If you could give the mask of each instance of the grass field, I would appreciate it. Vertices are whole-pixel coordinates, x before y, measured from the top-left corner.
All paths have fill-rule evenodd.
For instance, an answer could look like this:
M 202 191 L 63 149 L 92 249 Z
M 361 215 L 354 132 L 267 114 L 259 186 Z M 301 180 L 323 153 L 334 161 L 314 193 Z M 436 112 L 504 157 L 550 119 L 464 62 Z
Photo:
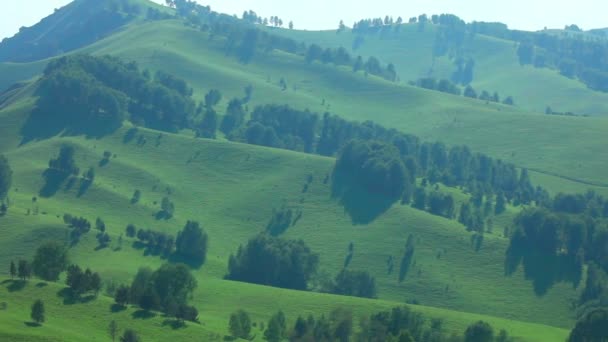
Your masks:
M 6 275 L 10 260 L 31 257 L 39 244 L 47 240 L 67 240 L 67 229 L 60 218 L 66 213 L 105 221 L 112 239 L 110 248 L 99 249 L 93 231 L 69 251 L 73 262 L 100 272 L 106 283 L 128 283 L 141 266 L 157 267 L 166 261 L 135 247 L 134 240 L 123 236 L 127 223 L 176 235 L 188 220 L 199 220 L 211 237 L 207 263 L 193 272 L 199 284 L 192 300 L 201 313 L 201 325 L 189 324 L 187 328 L 173 330 L 161 315 L 142 320 L 133 308 L 112 314 L 111 298 L 103 296 L 92 302 L 65 305 L 59 294 L 63 286 L 30 281 L 23 289 L 11 291 L 12 282 L 4 281 L 0 287 L 0 302 L 8 302 L 8 309 L 0 313 L 0 337 L 15 341 L 106 340 L 108 323 L 112 319 L 141 332 L 145 340 L 221 340 L 227 333 L 228 314 L 242 307 L 250 312 L 256 322 L 266 321 L 276 310 L 283 309 L 292 322 L 298 314 L 326 314 L 338 305 L 353 309 L 357 317 L 412 301 L 421 304 L 412 307 L 428 316 L 446 319 L 446 329 L 460 333 L 471 323 L 483 319 L 525 341 L 564 341 L 575 320 L 571 307 L 581 289 L 567 283 L 553 284 L 545 294 L 537 294 L 521 269 L 511 276 L 505 276 L 503 266 L 508 241 L 502 234 L 520 209 L 512 207 L 494 219 L 493 232 L 486 234 L 481 249 L 476 252 L 467 229 L 455 221 L 397 204 L 378 214 L 368 224 L 358 224 L 331 193 L 331 184 L 327 181 L 335 162 L 332 158 L 216 140 L 194 139 L 191 132 L 172 134 L 138 128 L 146 144 L 124 140 L 129 124 L 112 134 L 98 139 L 70 136 L 45 138 L 24 142 L 20 130 L 35 104 L 33 83 L 0 98 L 0 153 L 6 155 L 14 171 L 9 214 L 0 218 L 0 265 L 7 265 L 0 274 Z M 251 84 L 254 90 L 249 107 L 271 103 L 285 104 L 322 113 L 327 111 L 350 120 L 369 120 L 419 136 L 424 140 L 460 144 L 530 169 L 533 181 L 554 193 L 593 190 L 608 195 L 606 135 L 608 118 L 548 116 L 536 113 L 542 105 L 536 98 L 546 99 L 557 111 L 571 105 L 598 113 L 606 109 L 605 95 L 589 91 L 580 84 L 549 71 L 519 67 L 512 43 L 481 36 L 475 38 L 477 68 L 474 86 L 516 96 L 519 107 L 491 104 L 393 83 L 329 65 L 305 63 L 302 57 L 276 51 L 257 55 L 251 64 L 241 64 L 223 52 L 225 41 L 171 20 L 156 22 L 137 22 L 77 52 L 117 55 L 152 70 L 163 69 L 187 80 L 193 86 L 195 99 L 202 100 L 209 89 L 220 89 L 224 97 L 217 109 L 221 114 L 231 98 L 244 96 L 244 87 Z M 369 271 L 377 280 L 379 301 L 279 289 L 223 280 L 229 256 L 249 238 L 264 230 L 274 210 L 284 206 L 301 210 L 304 216 L 283 235 L 304 240 L 321 258 L 318 280 L 332 278 L 343 268 L 350 242 L 355 252 L 348 268 Z M 433 29 L 420 33 L 407 24 L 400 36 L 389 38 L 367 38 L 359 53 L 373 55 L 395 63 L 403 81 L 428 73 Z M 52 197 L 44 198 L 38 195 L 44 184 L 42 174 L 63 143 L 75 146 L 77 163 L 81 170 L 96 167 L 95 183 L 81 195 L 78 183 L 62 185 Z M 17 81 L 35 78 L 43 69 L 46 61 L 22 64 L 0 63 L 0 90 Z M 276 30 L 297 39 L 327 46 L 352 45 L 352 33 Z M 29 307 L 34 298 L 43 298 L 48 306 L 48 323 L 41 327 L 28 327 Z M 399 265 L 409 234 L 415 236 L 414 266 L 400 282 Z M 165 195 L 176 204 L 175 216 L 168 221 L 155 218 Z M 432 73 L 447 75 L 451 69 L 448 59 L 437 59 Z M 470 196 L 458 189 L 441 187 L 461 203 Z M 143 192 L 139 204 L 129 203 L 135 189 Z M 105 150 L 114 155 L 106 166 L 99 165 Z M 532 89 L 544 83 L 552 84 L 533 94 Z M 278 84 L 283 77 L 289 88 L 284 92 Z M 525 89 L 515 81 L 528 76 Z M 391 256 L 395 261 L 394 271 L 386 265 Z M 311 175 L 313 180 L 305 192 L 304 186 Z M 77 317 L 83 317 L 78 328 L 74 326 Z M 502 64 L 505 73 L 494 72 Z M 258 341 L 263 332 L 256 330 Z
M 349 268 L 369 270 L 377 279 L 380 298 L 397 302 L 416 301 L 426 305 L 565 327 L 570 327 L 574 318 L 568 308 L 578 293 L 570 284 L 557 284 L 543 296 L 537 296 L 520 271 L 511 277 L 504 276 L 503 262 L 508 240 L 500 236 L 511 215 L 495 218 L 494 234 L 487 234 L 481 250 L 476 252 L 470 242 L 471 235 L 459 223 L 396 204 L 369 224 L 355 225 L 339 203 L 331 197 L 330 185 L 323 182 L 333 167 L 333 159 L 311 155 L 227 142 L 196 139 L 183 135 L 163 134 L 158 141 L 159 132 L 139 129 L 148 142 L 143 146 L 122 142 L 127 127 L 115 134 L 99 140 L 76 137 L 55 138 L 18 146 L 19 137 L 15 135 L 1 144 L 15 171 L 10 213 L 2 221 L 0 263 L 8 264 L 9 259 L 32 254 L 37 244 L 48 238 L 64 239 L 67 233 L 60 217 L 67 212 L 93 219 L 104 218 L 117 248 L 118 237 L 129 223 L 175 234 L 189 218 L 202 222 L 211 238 L 208 262 L 197 274 L 203 289 L 210 279 L 220 279 L 225 275 L 228 256 L 242 243 L 265 228 L 273 209 L 286 205 L 303 210 L 303 218 L 285 233 L 286 238 L 303 238 L 321 257 L 321 273 L 333 277 L 343 266 L 349 242 L 354 242 L 355 252 Z M 122 250 L 104 249 L 96 251 L 96 241 L 92 233 L 71 251 L 78 263 L 99 270 L 105 278 L 120 282 L 127 282 L 140 265 L 158 266 L 163 262 L 159 257 L 144 256 L 144 251 L 131 248 L 131 239 L 123 238 Z M 78 197 L 78 183 L 70 189 L 60 189 L 55 196 L 31 202 L 43 185 L 42 173 L 47 166 L 47 162 L 65 142 L 77 146 L 77 163 L 83 170 L 92 165 L 97 168 L 95 183 L 83 196 Z M 389 275 L 386 262 L 389 256 L 400 261 L 408 234 L 416 237 L 415 268 L 399 283 L 397 267 Z M 167 221 L 154 219 L 162 197 L 167 195 L 176 203 L 176 217 Z M 13 132 L 18 130 L 20 119 L 11 115 L 9 108 L 1 112 L 5 125 L 13 121 Z M 116 155 L 105 168 L 96 166 L 106 149 Z M 128 204 L 135 189 L 142 190 L 142 201 L 136 205 Z M 308 193 L 301 192 L 309 174 L 314 177 Z M 27 107 L 29 103 L 21 101 L 13 105 Z M 28 208 L 32 213 L 36 208 L 39 215 L 27 215 Z M 196 303 L 205 308 L 205 300 Z
M 262 340 L 263 332 L 260 327 L 279 307 L 275 304 L 280 301 L 288 319 L 288 324 L 292 325 L 298 314 L 326 314 L 336 307 L 351 308 L 355 318 L 391 308 L 401 304 L 393 302 L 355 298 L 268 288 L 219 280 L 211 280 L 200 295 L 210 300 L 201 309 L 199 318 L 200 324 L 187 323 L 186 327 L 174 329 L 169 319 L 160 314 L 149 317 L 134 308 L 112 310 L 113 300 L 103 295 L 92 301 L 65 304 L 65 299 L 62 295 L 64 286 L 52 283 L 41 283 L 33 280 L 22 286 L 5 278 L 0 285 L 0 295 L 8 308 L 2 311 L 0 317 L 0 338 L 12 341 L 105 341 L 109 339 L 108 330 L 109 323 L 113 320 L 117 322 L 120 330 L 131 329 L 137 331 L 144 341 L 164 341 L 168 339 L 183 341 L 221 341 L 228 333 L 228 318 L 231 312 L 244 306 L 251 307 L 250 313 L 257 326 L 253 328 L 252 333 L 257 341 Z M 540 325 L 421 306 L 411 306 L 413 310 L 420 312 L 427 317 L 441 318 L 445 320 L 444 330 L 461 332 L 472 322 L 482 319 L 492 324 L 495 329 L 506 329 L 520 341 L 563 341 L 567 336 L 567 330 Z M 45 302 L 46 322 L 41 326 L 32 326 L 29 316 L 31 303 L 36 299 L 41 299 Z

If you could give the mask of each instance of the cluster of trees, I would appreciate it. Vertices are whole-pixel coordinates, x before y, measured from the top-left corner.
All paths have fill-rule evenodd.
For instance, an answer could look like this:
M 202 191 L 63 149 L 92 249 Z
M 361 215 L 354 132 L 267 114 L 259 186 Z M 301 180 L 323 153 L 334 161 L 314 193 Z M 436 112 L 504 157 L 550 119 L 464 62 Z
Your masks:
M 145 230 L 140 228 L 134 235 L 135 226 L 129 225 L 126 232 L 128 237 L 132 237 L 136 236 L 139 242 L 143 245 L 152 253 L 158 255 L 162 255 L 166 257 L 170 256 L 174 252 L 175 246 L 175 240 L 173 236 L 162 232 L 154 231 L 150 229 Z M 134 229 L 130 229 L 131 226 Z
M 348 163 L 358 163 L 350 177 L 360 172 L 363 164 L 359 158 L 371 159 L 365 170 L 372 173 L 361 175 L 362 184 L 372 189 L 397 197 L 412 184 L 415 178 L 426 178 L 433 184 L 441 182 L 449 186 L 460 186 L 471 192 L 475 191 L 488 195 L 501 193 L 508 202 L 513 202 L 517 205 L 545 201 L 549 196 L 541 187 L 532 187 L 527 170 L 518 171 L 515 166 L 472 151 L 467 146 L 454 146 L 450 148 L 440 142 L 421 142 L 418 137 L 387 129 L 370 121 L 362 123 L 348 121 L 327 113 L 320 120 L 317 113 L 296 110 L 287 106 L 267 105 L 256 108 L 249 122 L 229 134 L 229 139 L 260 145 L 334 156 L 344 149 L 342 153 L 350 158 L 342 160 Z M 373 177 L 372 172 L 378 172 L 381 177 Z M 355 144 L 350 140 L 363 140 Z M 392 170 L 389 174 L 389 165 Z
M 301 217 L 302 213 L 301 211 L 290 208 L 283 207 L 279 210 L 273 210 L 271 219 L 267 225 L 266 231 L 273 236 L 277 236 L 282 234 L 284 232 L 291 226 L 296 224 Z
M 456 84 L 446 79 L 437 80 L 437 79 L 430 77 L 421 78 L 414 82 L 410 82 L 410 85 L 414 85 L 421 88 L 438 91 L 458 96 L 462 94 L 461 88 Z
M 64 245 L 54 241 L 50 241 L 39 246 L 36 251 L 32 261 L 24 260 L 19 260 L 17 264 L 12 260 L 10 264 L 9 273 L 12 277 L 17 277 L 24 281 L 30 278 L 32 274 L 46 281 L 57 281 L 61 273 L 66 270 L 69 260 L 67 250 Z
M 380 77 L 393 82 L 397 80 L 397 73 L 394 65 L 390 63 L 385 67 L 382 66 L 378 58 L 371 56 L 365 62 L 361 56 L 353 58 L 344 47 L 342 47 L 335 49 L 328 48 L 324 49 L 316 44 L 311 44 L 308 48 L 306 52 L 305 58 L 308 63 L 312 63 L 314 61 L 319 61 L 324 64 L 328 64 L 331 63 L 337 66 L 351 66 L 354 72 L 362 71 Z
M 73 294 L 77 296 L 80 296 L 88 292 L 94 292 L 96 296 L 101 289 L 102 285 L 102 281 L 100 276 L 97 272 L 93 272 L 88 268 L 84 271 L 77 265 L 70 265 L 67 269 L 66 283 L 70 288 Z
M 249 122 L 244 126 L 232 131 L 228 136 L 230 140 L 241 141 L 251 144 L 267 146 L 311 153 L 314 151 L 314 147 L 315 137 L 318 119 L 318 115 L 307 111 L 300 111 L 292 108 L 286 105 L 267 105 L 256 107 L 252 114 Z
M 431 77 L 424 78 L 421 78 L 414 82 L 412 81 L 408 84 L 426 89 L 438 91 L 458 96 L 462 95 L 469 98 L 478 99 L 487 102 L 501 103 L 501 97 L 496 91 L 491 94 L 485 90 L 478 94 L 476 90 L 471 85 L 467 85 L 463 91 L 458 85 L 447 79 L 442 79 L 438 80 Z M 506 105 L 515 105 L 515 102 L 512 96 L 508 96 L 503 99 L 502 103 Z
M 24 281 L 30 278 L 32 274 L 32 267 L 30 262 L 26 260 L 18 260 L 17 264 L 16 265 L 14 261 L 11 261 L 9 271 L 10 276 L 11 274 L 11 278 L 17 277 L 23 281 Z
M 600 308 L 591 311 L 579 320 L 571 332 L 569 337 L 568 342 L 589 341 L 603 341 L 608 339 L 608 311 L 604 308 Z
M 305 341 L 349 341 L 354 330 L 353 317 L 353 313 L 349 310 L 338 308 L 331 311 L 328 317 L 324 315 L 317 318 L 311 315 L 306 318 L 302 316 L 298 316 L 291 331 L 288 336 L 290 341 L 304 342 Z
M 256 12 L 251 10 L 247 11 L 244 11 L 241 19 L 252 24 L 256 24 L 260 25 L 278 27 L 283 27 L 284 23 L 282 19 L 277 16 L 272 16 L 269 18 L 265 18 L 258 16 Z M 290 29 L 293 29 L 293 22 L 290 21 L 288 25 Z
M 393 308 L 392 310 L 374 313 L 360 320 L 358 330 L 355 326 L 352 311 L 342 308 L 337 308 L 331 311 L 328 316 L 323 315 L 319 317 L 309 316 L 298 316 L 291 328 L 287 326 L 285 314 L 281 311 L 276 312 L 268 321 L 264 336 L 267 341 L 274 342 L 285 340 L 302 342 L 307 341 L 401 341 L 405 342 L 424 341 L 446 342 L 451 341 L 478 342 L 509 342 L 513 341 L 505 330 L 501 330 L 497 335 L 492 326 L 485 322 L 479 321 L 469 325 L 462 335 L 454 333 L 449 335 L 445 330 L 441 319 L 434 319 L 428 320 L 421 314 L 412 310 L 406 306 Z M 240 327 L 239 322 L 241 316 L 246 323 L 249 316 L 244 312 L 240 311 L 231 315 L 230 322 L 231 332 L 233 326 Z M 239 330 L 232 333 L 234 337 L 243 337 L 248 335 L 236 334 Z
M 576 285 L 582 280 L 584 264 L 589 264 L 585 286 L 580 298 L 580 304 L 606 301 L 608 297 L 608 288 L 605 281 L 608 277 L 608 227 L 608 201 L 593 192 L 589 192 L 585 195 L 577 195 L 559 194 L 541 206 L 524 210 L 515 219 L 505 263 L 507 273 L 512 273 L 522 262 L 527 276 L 534 281 L 535 289 L 543 293 L 554 282 L 569 281 Z
M 578 34 L 568 34 L 560 35 L 548 32 L 530 32 L 508 29 L 507 25 L 499 23 L 492 23 L 474 22 L 467 25 L 467 32 L 471 34 L 482 34 L 518 42 L 517 55 L 521 65 L 532 65 L 538 68 L 549 67 L 560 71 L 564 76 L 572 78 L 576 77 L 592 89 L 604 92 L 608 91 L 608 60 L 604 56 L 608 56 L 608 42 L 600 37 L 590 37 Z M 575 25 L 566 27 L 570 31 L 578 31 L 577 27 Z
M 376 279 L 366 271 L 352 271 L 344 268 L 336 277 L 334 281 L 330 286 L 329 292 L 340 295 L 370 298 L 377 298 L 377 290 L 375 280 Z
M 208 246 L 208 235 L 198 222 L 194 221 L 188 221 L 180 232 L 178 232 L 177 239 L 169 234 L 148 229 L 137 229 L 135 225 L 131 224 L 127 225 L 125 232 L 128 237 L 135 237 L 154 254 L 160 254 L 166 257 L 173 255 L 180 257 L 183 261 L 198 265 L 205 263 Z
M 176 319 L 181 322 L 185 320 L 197 322 L 198 312 L 195 307 L 188 305 L 188 301 L 191 297 L 193 292 L 197 286 L 196 280 L 192 275 L 190 270 L 185 264 L 165 264 L 154 271 L 148 268 L 140 268 L 133 280 L 130 286 L 122 285 L 115 291 L 115 302 L 119 305 L 135 304 L 147 311 L 154 310 L 159 310 Z
M 232 254 L 229 259 L 227 279 L 299 290 L 306 290 L 310 279 L 316 272 L 319 261 L 318 255 L 312 252 L 302 240 L 287 240 L 265 234 L 261 234 L 249 240 L 245 246 L 241 245 L 236 254 Z
M 332 177 L 336 183 L 344 184 L 343 188 L 348 189 L 354 187 L 361 188 L 369 192 L 383 195 L 394 202 L 402 198 L 404 193 L 410 192 L 415 180 L 412 174 L 402 159 L 398 149 L 393 145 L 378 141 L 353 140 L 344 147 L 337 158 Z
M 152 78 L 147 70 L 142 73 L 135 62 L 126 63 L 117 58 L 108 56 L 96 57 L 85 55 L 72 55 L 53 60 L 47 66 L 40 82 L 38 106 L 41 118 L 58 122 L 75 130 L 83 130 L 88 133 L 97 133 L 118 128 L 130 112 L 130 119 L 136 124 L 162 130 L 173 131 L 188 126 L 190 117 L 194 114 L 195 104 L 191 97 L 192 91 L 184 81 L 160 71 Z
M 608 43 L 603 39 L 589 39 L 581 35 L 575 35 L 561 36 L 542 32 L 536 33 L 516 33 L 509 31 L 513 39 L 520 42 L 517 52 L 521 65 L 531 64 L 538 68 L 547 67 L 559 70 L 562 75 L 571 78 L 577 78 L 593 90 L 608 92 L 608 61 L 605 57 L 608 53 Z
M 91 224 L 90 221 L 83 217 L 76 217 L 66 213 L 63 217 L 63 222 L 67 225 L 72 229 L 70 233 L 70 238 L 73 244 L 78 242 L 81 236 L 89 232 L 91 228 Z

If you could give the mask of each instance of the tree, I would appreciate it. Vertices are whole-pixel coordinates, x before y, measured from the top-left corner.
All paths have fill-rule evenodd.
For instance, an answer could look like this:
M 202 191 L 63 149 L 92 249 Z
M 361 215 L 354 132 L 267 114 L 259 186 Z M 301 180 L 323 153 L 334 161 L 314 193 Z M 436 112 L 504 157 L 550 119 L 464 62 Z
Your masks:
M 368 298 L 375 298 L 377 294 L 375 278 L 365 271 L 351 271 L 344 268 L 336 277 L 332 292 L 335 294 Z
M 243 310 L 239 310 L 231 314 L 229 324 L 229 329 L 233 337 L 237 338 L 248 339 L 251 331 L 251 320 L 247 312 Z
M 206 259 L 208 237 L 206 232 L 201 228 L 199 223 L 195 221 L 188 221 L 183 230 L 179 232 L 176 242 L 176 253 L 187 259 L 196 263 L 203 264 Z
M 126 234 L 127 236 L 132 238 L 135 237 L 136 233 L 136 229 L 135 225 L 131 224 L 128 224 L 126 228 Z
M 118 325 L 115 320 L 112 320 L 109 325 L 108 327 L 108 331 L 110 336 L 111 337 L 113 342 L 115 341 L 118 334 Z
M 31 317 L 32 319 L 35 323 L 40 324 L 44 322 L 45 320 L 45 311 L 44 302 L 39 299 L 34 302 L 34 303 L 31 308 Z
M 17 274 L 18 272 L 18 277 L 25 281 L 25 280 L 31 276 L 31 266 L 29 262 L 25 260 L 19 260 L 18 265 L 18 269 Z
M 207 108 L 212 108 L 220 102 L 222 98 L 220 91 L 216 89 L 211 89 L 205 96 L 205 104 Z
M 477 94 L 473 88 L 469 85 L 468 84 L 464 91 L 464 95 L 465 97 L 474 98 L 476 99 L 477 98 Z
M 230 255 L 228 266 L 228 279 L 278 287 L 301 290 L 307 289 L 308 282 L 315 273 L 318 266 L 318 255 L 312 252 L 302 240 L 287 240 L 265 234 L 261 234 L 249 240 L 245 246 L 240 246 L 236 254 Z
M 515 103 L 514 100 L 512 96 L 509 96 L 504 99 L 503 104 L 510 105 L 512 106 L 516 104 Z
M 492 327 L 487 323 L 483 321 L 479 321 L 466 328 L 464 339 L 464 342 L 494 342 L 494 335 Z
M 579 320 L 574 328 L 571 332 L 569 337 L 568 342 L 577 342 L 581 341 L 590 342 L 603 342 L 608 340 L 608 310 L 604 308 L 600 308 L 592 311 Z
M 169 198 L 165 196 L 162 200 L 161 203 L 161 215 L 168 219 L 172 217 L 174 213 L 174 208 L 175 208 L 174 204 Z
M 17 274 L 17 269 L 15 264 L 14 261 L 11 260 L 10 265 L 10 274 L 12 280 Z
M 506 210 L 506 199 L 503 193 L 501 191 L 496 197 L 496 202 L 494 210 L 494 212 L 497 216 L 498 215 L 502 213 Z
M 67 250 L 64 245 L 57 242 L 47 242 L 39 247 L 37 250 L 32 263 L 32 268 L 35 275 L 46 281 L 57 281 L 61 272 L 65 270 L 68 264 L 68 255 Z
M 102 231 L 100 232 L 105 232 L 106 228 L 105 222 L 100 218 L 98 217 L 96 220 L 95 226 L 97 230 Z
M 135 331 L 131 329 L 126 329 L 120 339 L 120 342 L 141 342 L 141 340 L 138 335 Z
M 117 289 L 114 296 L 114 299 L 116 303 L 117 304 L 123 307 L 124 307 L 129 303 L 130 291 L 129 287 L 125 285 L 120 285 Z
M 197 136 L 210 139 L 216 139 L 216 132 L 218 124 L 218 116 L 215 110 L 209 107 L 208 107 L 205 113 L 199 129 L 197 132 Z
M 286 321 L 284 313 L 281 310 L 271 317 L 268 323 L 267 328 L 264 334 L 265 339 L 270 342 L 278 342 L 282 341 L 285 336 L 286 326 Z
M 0 155 L 0 203 L 4 200 L 9 192 L 12 181 L 12 171 L 9 164 L 7 159 L 4 155 Z
M 292 30 L 293 30 L 294 26 L 293 21 L 290 21 L 289 24 L 289 29 Z

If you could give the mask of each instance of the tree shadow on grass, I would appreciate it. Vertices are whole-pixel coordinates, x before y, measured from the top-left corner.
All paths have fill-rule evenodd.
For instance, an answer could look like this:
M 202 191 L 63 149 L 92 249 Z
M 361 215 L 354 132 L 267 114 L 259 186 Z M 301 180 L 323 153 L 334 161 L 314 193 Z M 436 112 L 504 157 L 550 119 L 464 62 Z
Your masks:
M 31 328 L 35 328 L 42 327 L 42 324 L 41 324 L 34 322 L 24 322 L 24 325 Z
M 42 176 L 45 180 L 45 184 L 39 192 L 40 197 L 49 198 L 55 195 L 59 190 L 64 182 L 69 176 L 69 174 L 53 169 L 48 169 L 44 171 Z M 68 182 L 68 188 L 70 185 Z
M 67 119 L 62 113 L 56 112 L 57 110 L 54 106 L 50 106 L 38 100 L 37 107 L 32 112 L 23 126 L 20 131 L 22 138 L 20 145 L 26 144 L 30 142 L 48 139 L 58 135 L 65 136 L 72 136 L 85 135 L 87 138 L 100 139 L 116 131 L 121 126 L 108 126 L 95 121 L 88 121 L 80 120 L 77 122 Z
M 110 306 L 110 310 L 112 313 L 116 313 L 124 311 L 128 308 L 125 306 L 114 303 Z
M 39 282 L 35 285 L 38 289 L 39 288 L 47 287 L 48 285 L 48 283 L 44 282 Z
M 92 181 L 88 179 L 82 179 L 80 183 L 79 189 L 78 192 L 77 197 L 82 197 L 88 190 L 92 184 Z
M 132 313 L 132 317 L 135 319 L 148 319 L 156 317 L 156 314 L 153 312 L 141 309 Z
M 532 251 L 522 246 L 512 245 L 508 248 L 505 260 L 505 275 L 510 276 L 515 272 L 521 263 L 523 266 L 524 276 L 526 280 L 532 281 L 535 294 L 540 297 L 544 296 L 556 283 L 565 282 L 571 283 L 576 289 L 582 280 L 582 265 L 576 263 L 575 258 L 567 255 L 550 255 Z
M 10 280 L 8 285 L 7 288 L 9 292 L 13 292 L 20 291 L 26 286 L 27 282 L 28 281 L 20 280 Z
M 345 212 L 349 215 L 353 224 L 358 225 L 363 225 L 371 223 L 388 210 L 392 206 L 395 201 L 384 195 L 370 192 L 355 182 L 347 178 L 351 177 L 338 177 L 334 176 L 332 179 L 332 198 L 338 199 L 340 204 L 344 207 Z M 345 178 L 345 180 L 340 179 Z
M 168 319 L 163 320 L 162 325 L 163 326 L 169 326 L 174 330 L 175 330 L 187 327 L 186 326 L 185 322 L 180 320 L 167 318 Z
M 68 305 L 81 304 L 90 302 L 96 299 L 95 295 L 90 295 L 82 296 L 75 293 L 68 287 L 66 287 L 57 292 L 57 295 L 63 299 L 63 304 Z

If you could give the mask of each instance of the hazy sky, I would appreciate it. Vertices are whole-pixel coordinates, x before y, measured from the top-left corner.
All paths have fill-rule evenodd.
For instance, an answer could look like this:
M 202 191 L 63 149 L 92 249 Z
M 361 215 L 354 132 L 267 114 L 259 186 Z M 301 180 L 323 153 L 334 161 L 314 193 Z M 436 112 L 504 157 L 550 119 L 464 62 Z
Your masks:
M 531 30 L 539 30 L 546 26 L 550 28 L 562 28 L 567 24 L 577 24 L 585 29 L 608 27 L 608 0 L 500 0 L 364 0 L 205 0 L 197 0 L 202 4 L 211 6 L 214 11 L 241 15 L 244 10 L 252 9 L 262 16 L 278 15 L 286 22 L 293 20 L 297 29 L 334 29 L 342 18 L 349 27 L 357 19 L 390 15 L 396 18 L 400 16 L 407 18 L 423 13 L 433 14 L 438 13 L 453 13 L 468 21 L 498 21 L 506 23 L 512 28 Z M 14 35 L 21 26 L 31 26 L 44 17 L 52 13 L 54 8 L 61 7 L 72 0 L 18 0 L 5 4 L 0 12 L 0 39 Z M 163 4 L 165 0 L 153 0 Z

